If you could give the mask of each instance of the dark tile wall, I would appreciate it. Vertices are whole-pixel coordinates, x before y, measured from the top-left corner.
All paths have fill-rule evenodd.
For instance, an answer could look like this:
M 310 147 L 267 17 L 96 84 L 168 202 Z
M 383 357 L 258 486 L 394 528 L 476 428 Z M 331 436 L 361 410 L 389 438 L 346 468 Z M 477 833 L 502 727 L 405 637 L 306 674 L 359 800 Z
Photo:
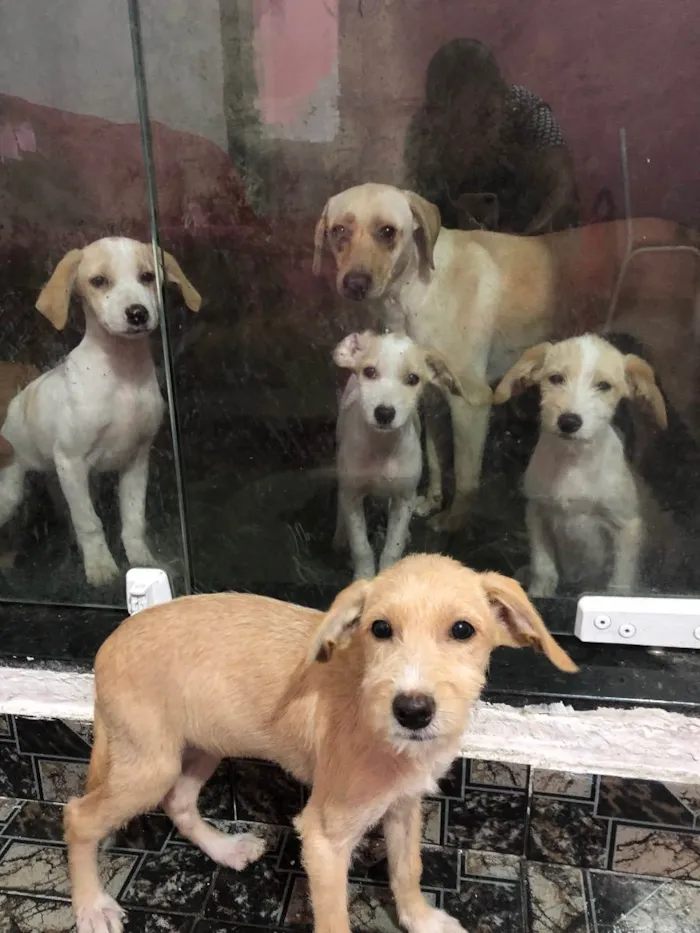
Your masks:
M 700 933 L 700 787 L 541 771 L 504 763 L 459 760 L 441 784 L 441 795 L 425 800 L 423 885 L 429 898 L 458 918 L 470 933 Z M 176 834 L 163 813 L 147 814 L 120 831 L 100 856 L 106 887 L 128 910 L 127 933 L 249 933 L 255 930 L 310 931 L 308 894 L 291 819 L 303 806 L 306 791 L 273 766 L 251 761 L 230 761 L 222 765 L 203 793 L 202 810 L 224 832 L 250 831 L 266 839 L 264 858 L 240 873 L 221 868 Z M 62 803 L 82 790 L 91 738 L 89 725 L 0 717 L 0 932 L 5 933 L 65 933 L 73 930 L 62 828 Z M 394 933 L 397 928 L 388 886 L 382 834 L 373 832 L 357 851 L 350 877 L 350 899 L 354 930 L 366 933 Z

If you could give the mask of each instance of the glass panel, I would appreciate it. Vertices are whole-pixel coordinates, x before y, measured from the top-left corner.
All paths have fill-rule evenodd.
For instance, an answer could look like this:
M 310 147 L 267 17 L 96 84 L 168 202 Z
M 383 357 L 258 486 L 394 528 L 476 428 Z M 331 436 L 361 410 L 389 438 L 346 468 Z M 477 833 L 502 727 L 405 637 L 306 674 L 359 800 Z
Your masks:
M 17 0 L 0 6 L 0 305 L 1 311 L 0 372 L 3 460 L 0 475 L 0 597 L 29 602 L 124 605 L 124 572 L 129 565 L 163 564 L 177 577 L 183 561 L 173 451 L 154 359 L 159 367 L 163 352 L 156 332 L 161 312 L 157 291 L 127 6 L 100 0 Z
M 178 255 L 206 302 L 199 316 L 172 318 L 194 580 L 198 589 L 241 587 L 322 603 L 340 586 L 409 550 L 445 551 L 476 567 L 515 575 L 539 597 L 560 597 L 543 604 L 553 629 L 573 628 L 573 604 L 560 601 L 587 591 L 697 593 L 698 457 L 698 235 L 700 191 L 694 153 L 700 140 L 695 110 L 698 63 L 688 5 L 592 4 L 468 5 L 447 0 L 294 0 L 208 0 L 193 21 L 185 3 L 141 0 L 147 84 L 151 105 L 163 245 Z M 345 192 L 350 186 L 371 181 L 394 186 Z M 312 275 L 314 229 L 318 269 Z M 343 527 L 335 533 L 338 499 Z

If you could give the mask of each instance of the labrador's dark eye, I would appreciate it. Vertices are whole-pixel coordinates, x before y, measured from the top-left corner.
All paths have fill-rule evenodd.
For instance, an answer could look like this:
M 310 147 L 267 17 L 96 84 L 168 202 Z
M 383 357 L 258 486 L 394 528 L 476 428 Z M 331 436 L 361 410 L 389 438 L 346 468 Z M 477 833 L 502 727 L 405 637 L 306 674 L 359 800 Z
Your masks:
M 476 632 L 475 628 L 470 623 L 465 620 L 458 620 L 452 625 L 450 633 L 452 638 L 462 641 L 470 639 Z
M 140 276 L 140 282 L 145 285 L 152 284 L 155 280 L 155 273 L 150 271 L 144 271 Z
M 560 385 L 564 384 L 565 380 L 565 376 L 559 373 L 554 373 L 549 376 L 549 382 L 553 385 Z
M 105 287 L 108 283 L 108 279 L 102 275 L 97 275 L 90 278 L 89 281 L 92 286 L 96 288 L 101 288 Z
M 607 392 L 612 389 L 612 385 L 608 381 L 602 380 L 597 383 L 596 386 L 597 389 L 602 392 Z
M 367 366 L 362 371 L 363 375 L 368 379 L 373 380 L 377 378 L 378 374 L 376 368 L 371 366 Z
M 331 229 L 331 235 L 334 237 L 341 237 L 346 232 L 344 226 L 340 225 L 334 225 Z
M 393 241 L 396 236 L 397 230 L 394 226 L 390 225 L 385 225 L 380 228 L 378 232 L 380 238 L 385 242 L 389 243 Z
M 413 387 L 419 384 L 420 378 L 418 374 L 414 373 L 410 373 L 406 378 L 406 384 Z
M 371 626 L 371 631 L 374 637 L 379 640 L 386 640 L 391 638 L 393 634 L 392 628 L 389 622 L 382 619 L 374 621 Z

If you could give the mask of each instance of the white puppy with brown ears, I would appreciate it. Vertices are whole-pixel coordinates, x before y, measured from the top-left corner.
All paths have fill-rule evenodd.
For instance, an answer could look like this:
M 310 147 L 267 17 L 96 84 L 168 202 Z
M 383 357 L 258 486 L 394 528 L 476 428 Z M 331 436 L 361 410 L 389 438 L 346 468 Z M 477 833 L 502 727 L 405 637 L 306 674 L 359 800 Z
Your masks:
M 375 576 L 375 560 L 367 531 L 364 503 L 367 494 L 390 499 L 386 540 L 379 564 L 382 570 L 398 560 L 405 550 L 410 520 L 417 504 L 417 490 L 423 469 L 418 402 L 426 384 L 433 383 L 449 394 L 461 396 L 462 390 L 443 357 L 434 349 L 423 349 L 402 333 L 378 335 L 367 332 L 350 334 L 340 342 L 333 353 L 334 362 L 340 367 L 353 370 L 341 398 L 337 427 L 338 514 L 334 546 L 339 547 L 349 540 L 356 579 Z M 433 445 L 428 444 L 429 483 L 440 483 L 440 473 L 434 462 L 436 457 Z M 430 490 L 427 499 L 438 498 Z
M 643 524 L 637 482 L 625 458 L 623 443 L 612 423 L 618 403 L 625 397 L 647 404 L 659 426 L 667 427 L 666 409 L 651 366 L 635 354 L 623 355 L 603 338 L 590 334 L 558 342 L 540 344 L 528 350 L 502 380 L 493 396 L 496 403 L 503 403 L 525 385 L 539 384 L 541 395 L 541 434 L 525 474 L 524 491 L 527 501 L 526 519 L 530 544 L 531 566 L 530 595 L 553 596 L 560 581 L 580 586 L 600 586 L 605 577 L 611 590 L 625 594 L 634 588 L 643 536 Z
M 154 561 L 145 540 L 145 502 L 150 448 L 161 422 L 164 408 L 148 338 L 159 324 L 153 247 L 126 238 L 110 237 L 69 252 L 60 262 L 38 298 L 36 308 L 59 330 L 66 326 L 72 293 L 81 299 L 86 325 L 84 339 L 58 366 L 31 382 L 11 403 L 1 432 L 14 448 L 14 460 L 0 472 L 0 527 L 9 520 L 22 501 L 26 472 L 56 470 L 83 556 L 86 579 L 92 585 L 107 584 L 119 573 L 89 494 L 90 471 L 118 471 L 123 543 L 129 563 L 152 565 Z M 202 300 L 171 255 L 162 253 L 167 280 L 177 283 L 190 310 L 198 311 Z

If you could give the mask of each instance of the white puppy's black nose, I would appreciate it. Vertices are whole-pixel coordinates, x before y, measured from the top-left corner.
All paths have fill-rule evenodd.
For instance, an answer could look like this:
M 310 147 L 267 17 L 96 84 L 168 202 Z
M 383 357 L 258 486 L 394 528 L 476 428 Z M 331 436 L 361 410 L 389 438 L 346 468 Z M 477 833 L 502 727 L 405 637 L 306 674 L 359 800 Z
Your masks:
M 125 310 L 125 314 L 128 324 L 135 326 L 142 326 L 146 324 L 148 320 L 148 311 L 145 306 L 138 304 L 129 305 Z
M 397 722 L 406 729 L 419 730 L 428 726 L 435 716 L 436 708 L 434 699 L 427 694 L 411 693 L 397 694 L 394 699 L 392 707 L 394 716 Z
M 387 427 L 393 422 L 396 412 L 394 407 L 385 405 L 377 405 L 374 411 L 374 416 L 377 424 L 382 427 Z
M 557 422 L 559 430 L 563 433 L 568 434 L 575 434 L 581 427 L 583 422 L 581 417 L 577 414 L 568 412 L 560 415 Z

